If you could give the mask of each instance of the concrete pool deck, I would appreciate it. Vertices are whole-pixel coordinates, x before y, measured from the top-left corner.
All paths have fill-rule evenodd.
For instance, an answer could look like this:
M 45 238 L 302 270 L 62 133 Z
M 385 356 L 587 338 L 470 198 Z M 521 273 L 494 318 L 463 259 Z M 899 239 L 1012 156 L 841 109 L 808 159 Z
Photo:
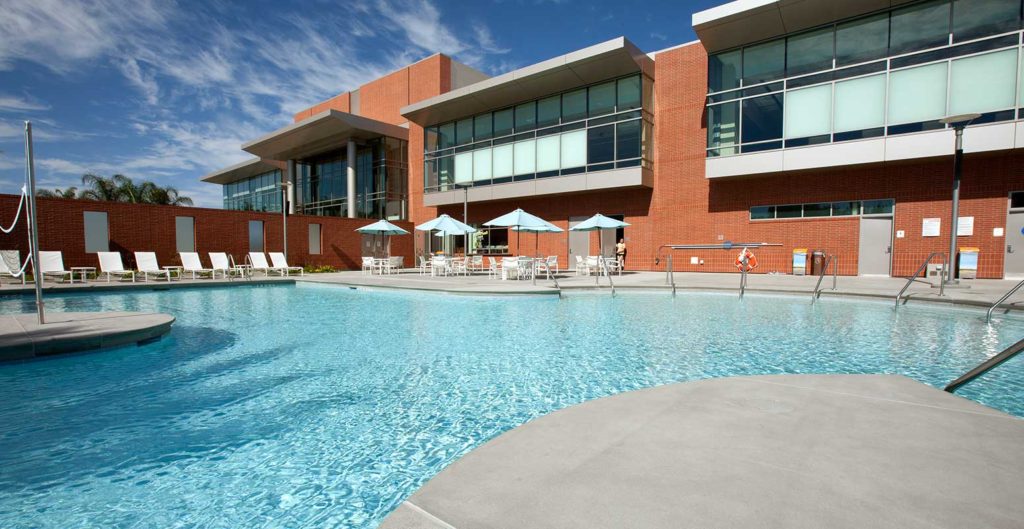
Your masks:
M 45 325 L 38 325 L 36 313 L 0 316 L 0 361 L 16 360 L 106 348 L 148 341 L 166 334 L 175 320 L 173 316 L 157 313 L 115 312 L 47 312 Z
M 49 293 L 94 292 L 139 290 L 163 290 L 183 288 L 192 288 L 276 284 L 282 283 L 289 284 L 293 283 L 297 276 L 281 277 L 267 277 L 260 276 L 250 279 L 235 278 L 231 279 L 175 279 L 171 281 L 161 280 L 139 281 L 117 281 L 91 280 L 86 283 L 78 282 L 74 283 L 45 281 L 43 287 L 44 295 Z M 4 282 L 0 287 L 0 296 L 34 294 L 34 285 L 30 283 L 23 285 L 19 283 Z
M 461 458 L 424 485 L 380 524 L 380 529 L 553 528 L 825 528 L 1020 528 L 1024 513 L 1024 420 L 897 375 L 781 375 L 711 379 L 663 386 L 590 401 L 546 415 L 499 436 Z

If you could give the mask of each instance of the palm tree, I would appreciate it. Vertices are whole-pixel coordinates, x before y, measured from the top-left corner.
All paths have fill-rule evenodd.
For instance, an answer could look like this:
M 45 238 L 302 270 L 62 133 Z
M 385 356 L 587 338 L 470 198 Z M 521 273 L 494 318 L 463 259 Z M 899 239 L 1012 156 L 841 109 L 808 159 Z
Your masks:
M 80 193 L 79 198 L 88 200 L 103 201 L 121 202 L 123 196 L 117 185 L 113 180 L 91 173 L 87 173 L 82 176 L 82 184 L 87 187 Z
M 72 186 L 64 189 L 56 188 L 52 190 L 44 189 L 39 189 L 36 193 L 37 197 L 46 198 L 52 198 L 73 199 L 77 198 L 77 187 Z
M 145 182 L 140 186 L 142 193 L 143 202 L 151 204 L 181 206 L 192 206 L 193 202 L 189 197 L 181 196 L 178 190 L 171 186 L 166 186 L 162 187 L 150 182 Z
M 189 197 L 181 196 L 178 190 L 171 186 L 162 187 L 150 181 L 135 182 L 131 178 L 121 174 L 116 174 L 109 178 L 103 177 L 92 173 L 88 173 L 82 176 L 82 182 L 87 188 L 81 191 L 77 198 L 89 200 L 183 206 L 190 206 L 194 203 Z

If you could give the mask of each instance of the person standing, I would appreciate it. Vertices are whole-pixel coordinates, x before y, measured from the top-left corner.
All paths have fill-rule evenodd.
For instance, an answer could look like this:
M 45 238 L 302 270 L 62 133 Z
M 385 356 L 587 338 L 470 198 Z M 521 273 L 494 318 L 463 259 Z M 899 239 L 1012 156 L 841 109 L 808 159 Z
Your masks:
M 624 239 L 620 239 L 616 246 L 616 254 L 619 270 L 624 269 L 624 265 L 627 251 L 626 246 Z

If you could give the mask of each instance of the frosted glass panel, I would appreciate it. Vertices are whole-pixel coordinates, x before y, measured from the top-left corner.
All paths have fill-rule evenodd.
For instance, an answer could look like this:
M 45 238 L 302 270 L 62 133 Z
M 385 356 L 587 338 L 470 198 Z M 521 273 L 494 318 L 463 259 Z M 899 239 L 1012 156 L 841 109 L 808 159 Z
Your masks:
M 890 87 L 888 111 L 888 124 L 912 123 L 937 119 L 945 117 L 947 76 L 947 63 L 939 63 L 890 73 Z
M 586 145 L 587 139 L 586 130 L 579 130 L 561 135 L 561 168 L 570 168 L 582 166 L 586 164 L 587 154 Z
M 952 61 L 950 88 L 950 108 L 949 113 L 953 115 L 976 112 L 980 113 L 1014 107 L 1017 49 L 1012 49 Z
M 560 143 L 558 134 L 541 138 L 537 140 L 537 171 L 539 172 L 555 170 L 559 169 Z
M 493 177 L 498 178 L 509 177 L 513 175 L 513 144 L 507 144 L 492 148 Z
M 491 149 L 483 149 L 479 150 L 473 151 L 473 163 L 474 167 L 473 172 L 473 180 L 489 180 L 492 174 L 491 167 L 492 158 L 491 153 Z
M 830 132 L 832 96 L 832 85 L 825 85 L 790 91 L 786 93 L 785 108 L 785 138 L 801 138 L 826 134 Z
M 884 126 L 885 116 L 885 74 L 839 82 L 835 83 L 834 128 L 835 132 L 841 132 L 862 130 Z
M 455 174 L 454 183 L 463 183 L 472 181 L 473 163 L 473 152 L 459 153 L 455 157 Z
M 530 174 L 535 172 L 536 141 L 534 140 L 519 142 L 514 144 L 514 170 L 516 175 Z

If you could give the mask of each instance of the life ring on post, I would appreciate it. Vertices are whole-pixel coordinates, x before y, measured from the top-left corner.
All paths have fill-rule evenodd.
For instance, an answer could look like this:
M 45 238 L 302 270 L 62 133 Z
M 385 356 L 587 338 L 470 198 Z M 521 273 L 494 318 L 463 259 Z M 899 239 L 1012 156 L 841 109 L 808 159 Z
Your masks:
M 747 271 L 755 269 L 758 265 L 756 257 L 749 249 L 744 248 L 735 260 L 735 266 L 741 271 L 743 271 L 744 263 L 747 265 Z

